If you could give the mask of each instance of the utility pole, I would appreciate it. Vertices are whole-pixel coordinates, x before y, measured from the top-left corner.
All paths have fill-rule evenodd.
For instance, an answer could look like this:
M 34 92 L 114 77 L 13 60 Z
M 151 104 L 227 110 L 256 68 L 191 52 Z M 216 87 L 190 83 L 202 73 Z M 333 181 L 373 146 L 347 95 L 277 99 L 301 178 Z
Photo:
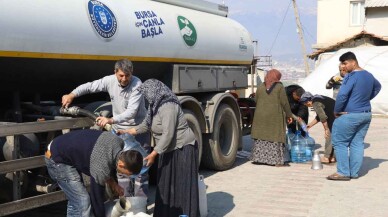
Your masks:
M 254 40 L 252 41 L 256 46 L 254 48 L 254 54 L 253 63 L 251 67 L 251 94 L 255 93 L 254 86 L 254 80 L 256 75 L 257 61 L 258 45 L 258 40 Z M 257 83 L 256 85 L 258 85 Z
M 293 4 L 296 21 L 297 28 L 300 39 L 302 50 L 304 61 L 306 77 L 309 75 L 310 69 L 309 71 L 309 66 L 307 56 L 307 54 L 304 42 L 303 33 L 299 17 L 298 8 L 297 10 L 296 0 L 292 0 Z

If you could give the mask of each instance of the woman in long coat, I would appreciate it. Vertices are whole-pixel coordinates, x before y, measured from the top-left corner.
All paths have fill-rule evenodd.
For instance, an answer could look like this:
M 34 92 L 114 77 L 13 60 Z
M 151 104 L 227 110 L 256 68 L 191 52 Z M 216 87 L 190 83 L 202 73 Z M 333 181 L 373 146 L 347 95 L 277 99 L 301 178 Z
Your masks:
M 289 166 L 284 162 L 285 148 L 286 116 L 289 123 L 292 121 L 292 114 L 284 87 L 280 81 L 281 73 L 275 69 L 271 69 L 266 75 L 263 83 L 257 88 L 256 95 L 256 108 L 252 127 L 251 136 L 255 141 L 250 159 L 253 163 L 260 164 L 264 164 L 278 166 Z
M 136 127 L 125 130 L 119 131 L 119 133 L 128 133 L 132 135 L 143 133 L 149 130 L 152 132 L 156 144 L 153 151 L 143 160 L 147 160 L 147 166 L 151 166 L 159 155 L 158 161 L 157 184 L 155 199 L 154 217 L 177 217 L 181 215 L 187 215 L 191 217 L 199 217 L 198 176 L 198 146 L 193 132 L 188 125 L 179 101 L 176 95 L 165 85 L 161 82 L 155 79 L 148 79 L 138 89 L 149 103 L 148 109 L 148 113 L 144 121 Z

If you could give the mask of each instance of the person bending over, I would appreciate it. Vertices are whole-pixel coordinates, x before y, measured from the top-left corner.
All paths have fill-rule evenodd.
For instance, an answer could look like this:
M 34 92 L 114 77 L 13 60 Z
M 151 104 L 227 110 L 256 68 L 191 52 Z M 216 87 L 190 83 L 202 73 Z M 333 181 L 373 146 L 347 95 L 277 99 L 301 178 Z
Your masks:
M 57 182 L 59 186 L 64 192 L 68 201 L 67 208 L 67 217 L 83 216 L 88 217 L 92 214 L 97 217 L 105 217 L 105 211 L 104 204 L 105 200 L 105 185 L 107 184 L 118 195 L 123 195 L 123 189 L 118 185 L 114 179 L 116 172 L 127 175 L 139 174 L 143 165 L 143 156 L 137 151 L 132 150 L 126 151 L 122 151 L 124 144 L 123 140 L 110 132 L 93 130 L 88 129 L 86 130 L 78 130 L 56 137 L 49 145 L 45 154 L 45 160 L 50 177 Z M 83 182 L 81 172 L 90 176 L 90 196 Z

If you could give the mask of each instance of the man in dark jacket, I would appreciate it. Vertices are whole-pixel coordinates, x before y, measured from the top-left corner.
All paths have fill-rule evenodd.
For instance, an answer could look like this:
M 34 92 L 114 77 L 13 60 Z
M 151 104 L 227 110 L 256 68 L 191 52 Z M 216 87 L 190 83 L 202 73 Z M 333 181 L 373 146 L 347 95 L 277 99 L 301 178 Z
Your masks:
M 67 211 L 67 216 L 89 216 L 93 213 L 95 217 L 105 216 L 105 210 L 104 206 L 105 198 L 105 185 L 108 184 L 115 193 L 123 195 L 123 191 L 114 180 L 117 172 L 127 175 L 138 174 L 143 166 L 143 157 L 139 152 L 134 150 L 122 151 L 124 144 L 123 140 L 110 132 L 106 132 L 94 130 L 76 130 L 55 138 L 49 145 L 45 155 L 45 160 L 49 174 L 54 181 L 56 181 L 64 192 L 68 200 Z M 90 197 L 84 185 L 81 173 L 90 176 Z
M 299 103 L 299 101 L 302 95 L 305 91 L 303 88 L 298 85 L 290 85 L 285 88 L 291 110 L 292 113 L 299 118 L 300 118 L 306 123 L 308 122 L 308 118 L 309 114 L 308 107 L 304 105 Z M 287 128 L 291 129 L 294 134 L 296 130 L 296 121 L 295 121 L 290 124 L 287 125 Z M 302 136 L 305 136 L 305 132 L 303 130 L 302 132 Z

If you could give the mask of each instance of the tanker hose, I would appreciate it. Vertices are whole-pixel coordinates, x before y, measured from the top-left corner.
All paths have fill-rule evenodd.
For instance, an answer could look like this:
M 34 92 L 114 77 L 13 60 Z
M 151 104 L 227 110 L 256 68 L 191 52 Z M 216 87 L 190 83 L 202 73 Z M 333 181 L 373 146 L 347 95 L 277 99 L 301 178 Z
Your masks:
M 87 110 L 83 109 L 80 108 L 76 106 L 73 106 L 68 108 L 62 107 L 60 109 L 60 114 L 65 115 L 79 116 L 79 115 L 88 117 L 94 120 L 96 120 L 96 119 L 98 116 L 91 112 Z M 107 124 L 103 127 L 108 131 L 110 131 L 112 128 L 113 127 L 109 124 Z

